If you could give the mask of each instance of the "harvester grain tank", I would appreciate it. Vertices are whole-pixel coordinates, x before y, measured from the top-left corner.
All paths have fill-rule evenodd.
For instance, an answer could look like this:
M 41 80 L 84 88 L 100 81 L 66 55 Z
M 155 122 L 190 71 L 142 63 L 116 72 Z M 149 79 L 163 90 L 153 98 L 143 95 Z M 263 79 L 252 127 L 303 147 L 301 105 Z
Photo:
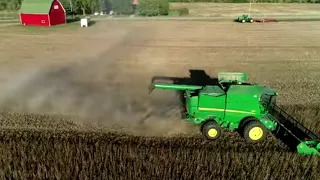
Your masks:
M 213 140 L 219 138 L 222 132 L 222 128 L 239 132 L 248 143 L 255 143 L 263 141 L 266 137 L 268 130 L 276 135 L 276 137 L 280 137 L 279 134 L 284 133 L 287 138 L 294 138 L 289 142 L 294 143 L 297 151 L 302 154 L 315 154 L 320 156 L 320 141 L 319 137 L 303 126 L 299 122 L 289 115 L 276 105 L 276 98 L 278 94 L 276 90 L 271 88 L 260 85 L 247 83 L 247 75 L 244 73 L 232 73 L 224 72 L 218 74 L 218 83 L 207 85 L 181 84 L 159 83 L 152 82 L 150 88 L 150 92 L 154 89 L 174 90 L 183 92 L 184 96 L 185 112 L 183 116 L 184 120 L 200 126 L 200 131 L 206 139 Z

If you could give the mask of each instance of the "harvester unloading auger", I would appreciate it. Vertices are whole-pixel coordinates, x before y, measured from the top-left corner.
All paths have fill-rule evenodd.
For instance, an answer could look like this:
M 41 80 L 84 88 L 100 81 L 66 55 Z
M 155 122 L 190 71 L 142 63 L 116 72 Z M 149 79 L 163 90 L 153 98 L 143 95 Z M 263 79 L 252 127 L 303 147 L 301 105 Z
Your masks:
M 174 78 L 160 77 L 153 79 L 150 89 L 150 94 L 155 88 L 160 89 L 183 91 L 185 111 L 183 118 L 186 121 L 200 126 L 201 133 L 208 139 L 213 140 L 219 138 L 222 132 L 222 127 L 231 131 L 238 131 L 248 143 L 256 143 L 266 139 L 267 131 L 271 131 L 281 142 L 285 143 L 288 147 L 292 148 L 300 154 L 311 155 L 316 155 L 320 156 L 320 140 L 319 136 L 309 130 L 288 114 L 278 106 L 276 104 L 276 97 L 278 94 L 276 90 L 260 85 L 246 83 L 247 77 L 246 73 L 219 73 L 216 83 L 211 83 L 183 82 L 170 84 L 166 83 L 158 83 L 153 81 L 159 79 L 164 79 L 175 80 L 180 78 Z

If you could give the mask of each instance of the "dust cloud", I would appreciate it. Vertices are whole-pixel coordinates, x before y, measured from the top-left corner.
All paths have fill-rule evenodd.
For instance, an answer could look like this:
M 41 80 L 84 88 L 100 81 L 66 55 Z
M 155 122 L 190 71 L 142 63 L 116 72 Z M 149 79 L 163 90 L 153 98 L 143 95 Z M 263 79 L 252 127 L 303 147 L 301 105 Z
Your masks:
M 130 92 L 130 86 L 123 84 L 112 78 L 112 75 L 106 75 L 104 80 L 98 78 L 99 73 L 94 73 L 97 68 L 91 68 L 86 65 L 77 65 L 73 64 L 68 67 L 58 68 L 34 68 L 25 70 L 18 73 L 11 73 L 2 71 L 1 77 L 7 77 L 1 80 L 0 105 L 1 110 L 22 113 L 36 113 L 59 114 L 69 116 L 77 117 L 78 123 L 102 126 L 118 125 L 127 132 L 142 135 L 168 135 L 176 133 L 184 133 L 188 125 L 181 120 L 179 114 L 179 108 L 178 97 L 174 97 L 170 99 L 159 97 L 155 99 L 147 98 L 147 93 L 145 97 L 137 96 Z M 138 87 L 131 87 L 133 89 Z
M 0 110 L 21 113 L 52 113 L 77 117 L 77 123 L 95 125 L 98 127 L 109 126 L 119 126 L 119 130 L 139 135 L 165 136 L 180 133 L 188 133 L 189 125 L 182 121 L 180 118 L 178 97 L 173 94 L 170 96 L 154 94 L 155 99 L 148 95 L 148 86 L 139 84 L 140 79 L 133 77 L 128 77 L 123 74 L 126 69 L 122 66 L 127 62 L 119 63 L 119 61 L 131 55 L 130 44 L 149 43 L 139 39 L 139 32 L 132 36 L 129 34 L 120 42 L 114 45 L 96 58 L 72 62 L 73 63 L 53 67 L 47 66 L 41 66 L 23 69 L 18 72 L 7 70 L 3 67 L 0 74 L 1 79 L 0 82 L 1 87 L 0 94 Z M 138 28 L 132 31 L 140 32 Z M 145 78 L 151 80 L 151 76 Z M 136 94 L 139 91 L 144 92 Z M 137 84 L 133 83 L 136 80 Z

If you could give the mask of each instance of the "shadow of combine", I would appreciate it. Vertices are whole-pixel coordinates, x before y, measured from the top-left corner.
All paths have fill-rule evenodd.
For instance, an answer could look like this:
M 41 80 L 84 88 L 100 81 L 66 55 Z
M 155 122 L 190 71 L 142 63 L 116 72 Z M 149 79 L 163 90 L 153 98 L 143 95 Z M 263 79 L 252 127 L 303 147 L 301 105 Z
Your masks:
M 189 70 L 190 74 L 189 77 L 176 77 L 158 76 L 154 76 L 152 79 L 152 83 L 154 83 L 156 81 L 171 81 L 174 83 L 172 84 L 187 85 L 197 85 L 201 86 L 210 85 L 218 85 L 218 78 L 213 78 L 208 75 L 204 70 L 196 70 L 193 69 Z
M 189 71 L 190 73 L 189 77 L 174 77 L 158 76 L 154 76 L 151 83 L 166 81 L 170 81 L 173 83 L 171 84 L 184 85 L 195 85 L 199 86 L 214 85 L 219 85 L 219 83 L 218 78 L 214 77 L 214 78 L 211 77 L 203 70 L 190 69 Z M 186 104 L 184 95 L 184 91 L 177 91 L 176 93 L 179 99 L 180 105 L 179 105 L 181 116 L 181 118 L 184 118 L 186 111 Z

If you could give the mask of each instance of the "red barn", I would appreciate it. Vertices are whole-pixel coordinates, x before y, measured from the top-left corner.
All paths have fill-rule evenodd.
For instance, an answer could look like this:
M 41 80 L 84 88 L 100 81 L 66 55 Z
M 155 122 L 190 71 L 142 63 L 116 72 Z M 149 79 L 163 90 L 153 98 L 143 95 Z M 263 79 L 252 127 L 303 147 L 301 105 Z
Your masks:
M 66 13 L 64 8 L 60 2 L 59 0 L 24 0 L 22 3 L 19 13 L 20 16 L 20 20 L 22 25 L 40 26 L 50 26 L 54 25 L 65 24 L 66 22 Z

